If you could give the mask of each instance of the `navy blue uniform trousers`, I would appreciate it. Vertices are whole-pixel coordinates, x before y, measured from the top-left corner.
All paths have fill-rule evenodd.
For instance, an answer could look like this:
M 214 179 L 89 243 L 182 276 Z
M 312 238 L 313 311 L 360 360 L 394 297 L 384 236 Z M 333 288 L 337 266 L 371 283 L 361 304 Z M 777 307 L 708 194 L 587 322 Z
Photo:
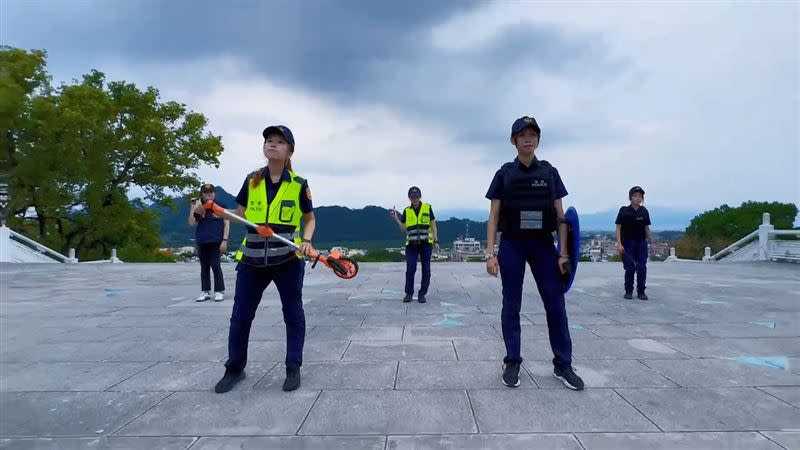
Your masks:
M 230 324 L 228 347 L 228 359 L 225 366 L 235 370 L 242 370 L 246 367 L 250 328 L 263 293 L 271 282 L 275 282 L 280 298 L 287 337 L 286 346 L 286 366 L 298 367 L 302 365 L 302 356 L 306 329 L 302 298 L 302 291 L 305 262 L 299 259 L 294 259 L 279 265 L 260 268 L 239 263 L 237 267 L 236 289 Z
M 502 331 L 507 353 L 504 363 L 521 362 L 521 333 L 520 316 L 523 282 L 527 263 L 530 267 L 545 309 L 551 348 L 554 355 L 553 363 L 556 368 L 564 368 L 570 366 L 572 361 L 572 344 L 570 336 L 560 273 L 557 266 L 558 256 L 551 236 L 546 236 L 539 238 L 517 240 L 506 238 L 501 239 L 498 257 L 502 286 L 503 300 L 501 318 Z
M 414 282 L 417 265 L 417 261 L 421 259 L 422 273 L 419 295 L 426 295 L 429 287 L 431 276 L 431 269 L 432 245 L 428 243 L 418 245 L 406 245 L 406 255 L 407 265 L 406 272 L 405 293 L 409 295 L 413 295 L 414 289 Z
M 636 274 L 637 282 L 637 292 L 644 292 L 646 288 L 646 276 L 647 270 L 646 266 L 648 255 L 648 244 L 646 239 L 638 239 L 634 240 L 625 240 L 623 243 L 625 253 L 622 257 L 625 271 L 624 287 L 626 292 L 633 292 L 634 273 Z

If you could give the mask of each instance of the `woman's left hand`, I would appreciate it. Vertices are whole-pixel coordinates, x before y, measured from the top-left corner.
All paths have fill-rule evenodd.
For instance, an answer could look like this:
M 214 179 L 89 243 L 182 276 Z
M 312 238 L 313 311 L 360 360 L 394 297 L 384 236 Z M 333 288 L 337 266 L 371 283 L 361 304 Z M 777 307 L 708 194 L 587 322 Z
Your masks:
M 309 256 L 309 258 L 314 251 L 314 248 L 310 242 L 303 242 L 300 248 L 300 252 L 305 256 Z
M 221 253 L 226 253 L 227 251 L 227 241 L 222 241 L 219 248 Z
M 566 265 L 569 264 L 569 258 L 565 256 L 559 256 L 558 261 L 558 267 L 561 274 L 565 274 L 566 272 Z

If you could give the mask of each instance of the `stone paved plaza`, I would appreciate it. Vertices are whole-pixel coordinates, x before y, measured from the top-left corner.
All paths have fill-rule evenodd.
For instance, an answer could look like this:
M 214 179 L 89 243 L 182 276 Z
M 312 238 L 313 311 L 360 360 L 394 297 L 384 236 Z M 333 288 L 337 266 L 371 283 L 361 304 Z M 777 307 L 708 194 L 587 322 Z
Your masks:
M 588 386 L 584 392 L 569 391 L 553 378 L 544 311 L 528 273 L 524 305 L 522 386 L 512 390 L 501 385 L 500 282 L 485 274 L 483 264 L 435 263 L 428 304 L 401 303 L 404 264 L 364 264 L 356 280 L 339 280 L 326 268 L 307 269 L 304 297 L 307 327 L 302 389 L 287 394 L 281 390 L 285 344 L 280 308 L 273 286 L 267 290 L 252 329 L 247 378 L 233 391 L 219 396 L 212 388 L 222 373 L 235 279 L 234 265 L 224 265 L 229 297 L 223 302 L 194 303 L 199 291 L 199 266 L 189 264 L 45 265 L 2 265 L 0 296 L 0 448 L 5 449 L 368 449 L 739 449 L 800 449 L 800 265 L 757 264 L 650 263 L 648 302 L 622 299 L 622 267 L 615 263 L 582 264 L 567 300 L 576 369 Z

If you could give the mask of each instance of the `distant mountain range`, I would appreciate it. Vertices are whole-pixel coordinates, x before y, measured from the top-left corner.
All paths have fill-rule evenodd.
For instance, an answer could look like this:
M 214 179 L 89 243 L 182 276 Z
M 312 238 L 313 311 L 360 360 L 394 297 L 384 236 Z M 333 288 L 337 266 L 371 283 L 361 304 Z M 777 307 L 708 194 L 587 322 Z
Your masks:
M 694 217 L 698 215 L 701 211 L 693 210 L 683 210 L 647 205 L 653 223 L 652 230 L 678 230 L 683 231 Z M 596 231 L 614 231 L 614 223 L 619 209 L 615 209 L 583 215 L 578 209 L 580 215 L 581 229 Z M 488 215 L 488 205 L 486 210 L 470 209 L 434 209 L 438 220 L 455 217 L 485 222 Z
M 316 247 L 324 248 L 339 245 L 355 248 L 398 247 L 404 245 L 404 235 L 389 214 L 390 210 L 376 206 L 369 206 L 359 209 L 336 206 L 324 206 L 314 208 L 318 224 L 314 239 Z M 486 240 L 486 211 L 462 209 L 434 209 L 439 233 L 439 240 L 446 246 L 459 237 L 469 236 L 479 240 Z M 175 210 L 165 207 L 158 207 L 160 214 L 160 232 L 163 244 L 168 247 L 193 246 L 194 230 L 188 225 L 189 197 L 175 198 L 177 206 Z M 683 230 L 694 216 L 694 212 L 649 208 L 655 229 L 666 230 Z M 587 231 L 612 231 L 617 211 L 581 215 L 581 229 Z M 217 191 L 217 203 L 231 209 L 236 207 L 235 197 L 218 186 Z M 232 223 L 229 239 L 232 248 L 236 248 L 244 236 L 244 226 Z

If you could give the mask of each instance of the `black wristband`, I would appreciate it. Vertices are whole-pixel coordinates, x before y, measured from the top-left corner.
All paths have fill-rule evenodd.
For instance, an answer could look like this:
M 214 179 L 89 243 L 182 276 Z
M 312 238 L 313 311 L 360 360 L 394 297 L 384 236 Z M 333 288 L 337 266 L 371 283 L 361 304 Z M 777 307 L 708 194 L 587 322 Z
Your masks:
M 311 240 L 307 239 L 302 239 L 302 242 L 305 243 L 311 243 Z

